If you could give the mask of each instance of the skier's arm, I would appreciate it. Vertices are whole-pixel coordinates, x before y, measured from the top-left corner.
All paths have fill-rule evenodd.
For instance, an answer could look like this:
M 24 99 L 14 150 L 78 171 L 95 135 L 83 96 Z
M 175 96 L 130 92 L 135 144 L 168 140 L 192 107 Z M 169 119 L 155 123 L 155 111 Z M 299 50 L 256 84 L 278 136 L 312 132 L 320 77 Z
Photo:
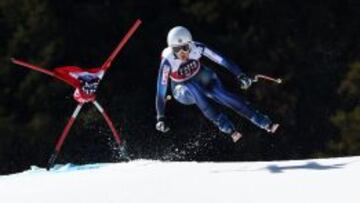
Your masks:
M 168 87 L 168 83 L 170 70 L 170 66 L 169 62 L 165 59 L 163 59 L 160 65 L 157 82 L 156 102 L 156 107 L 157 119 L 163 118 L 165 115 L 166 95 Z
M 240 67 L 233 62 L 229 59 L 226 58 L 219 53 L 203 45 L 203 52 L 202 54 L 211 60 L 220 65 L 223 67 L 224 67 L 234 75 L 235 75 L 238 80 L 240 83 L 242 89 L 246 89 L 250 87 L 252 83 L 252 79 L 247 76 L 240 68 Z
M 237 65 L 229 59 L 225 58 L 224 56 L 217 52 L 205 46 L 203 48 L 203 55 L 211 60 L 216 63 L 227 69 L 229 71 L 236 76 L 243 74 L 243 73 L 239 66 Z

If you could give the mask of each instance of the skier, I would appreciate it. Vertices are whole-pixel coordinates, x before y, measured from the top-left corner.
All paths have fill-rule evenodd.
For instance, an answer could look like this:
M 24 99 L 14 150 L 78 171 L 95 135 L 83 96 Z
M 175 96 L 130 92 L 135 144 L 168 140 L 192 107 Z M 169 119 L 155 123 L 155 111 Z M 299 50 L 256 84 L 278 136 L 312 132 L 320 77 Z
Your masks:
M 163 50 L 158 77 L 157 84 L 156 104 L 157 118 L 156 129 L 164 133 L 170 130 L 165 121 L 165 113 L 166 95 L 170 78 L 173 97 L 182 104 L 187 105 L 196 104 L 206 118 L 213 122 L 218 128 L 222 132 L 231 136 L 233 142 L 237 142 L 242 136 L 235 128 L 233 124 L 224 113 L 219 112 L 211 106 L 209 100 L 211 99 L 220 104 L 230 108 L 256 125 L 270 133 L 275 133 L 279 125 L 272 122 L 269 118 L 250 107 L 245 100 L 226 90 L 217 76 L 212 70 L 200 63 L 200 60 L 203 56 L 222 66 L 235 75 L 240 84 L 241 88 L 247 90 L 252 84 L 253 80 L 246 75 L 238 66 L 220 54 L 209 48 L 203 44 L 192 40 L 192 36 L 187 28 L 180 26 L 176 26 L 170 30 L 167 36 L 167 41 L 168 47 Z

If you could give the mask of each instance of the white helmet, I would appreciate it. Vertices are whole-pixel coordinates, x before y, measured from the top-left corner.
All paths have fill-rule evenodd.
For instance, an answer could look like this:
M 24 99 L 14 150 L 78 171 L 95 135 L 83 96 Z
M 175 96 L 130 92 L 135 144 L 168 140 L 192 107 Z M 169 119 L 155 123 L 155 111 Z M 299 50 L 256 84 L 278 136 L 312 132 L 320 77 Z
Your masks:
M 184 45 L 192 41 L 192 36 L 188 29 L 182 26 L 176 26 L 170 30 L 167 36 L 167 43 L 169 47 L 176 47 Z

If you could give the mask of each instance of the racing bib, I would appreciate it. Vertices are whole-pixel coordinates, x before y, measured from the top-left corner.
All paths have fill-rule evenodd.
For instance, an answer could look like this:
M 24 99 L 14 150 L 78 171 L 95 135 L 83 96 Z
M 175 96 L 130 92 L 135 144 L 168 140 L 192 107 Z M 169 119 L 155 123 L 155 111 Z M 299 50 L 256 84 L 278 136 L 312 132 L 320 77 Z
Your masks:
M 173 81 L 178 82 L 182 82 L 187 80 L 191 78 L 196 75 L 199 71 L 201 67 L 200 62 L 197 60 L 189 60 L 186 62 L 181 64 L 178 69 L 171 72 L 170 76 Z

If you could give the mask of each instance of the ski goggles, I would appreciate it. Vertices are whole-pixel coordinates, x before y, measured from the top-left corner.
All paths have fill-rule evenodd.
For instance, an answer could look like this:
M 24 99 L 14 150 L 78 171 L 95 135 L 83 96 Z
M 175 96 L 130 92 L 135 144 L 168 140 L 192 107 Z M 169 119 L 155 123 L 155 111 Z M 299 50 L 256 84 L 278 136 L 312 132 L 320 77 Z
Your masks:
M 174 47 L 172 47 L 173 52 L 176 53 L 180 52 L 182 50 L 186 52 L 190 50 L 189 44 L 185 44 L 185 45 Z

